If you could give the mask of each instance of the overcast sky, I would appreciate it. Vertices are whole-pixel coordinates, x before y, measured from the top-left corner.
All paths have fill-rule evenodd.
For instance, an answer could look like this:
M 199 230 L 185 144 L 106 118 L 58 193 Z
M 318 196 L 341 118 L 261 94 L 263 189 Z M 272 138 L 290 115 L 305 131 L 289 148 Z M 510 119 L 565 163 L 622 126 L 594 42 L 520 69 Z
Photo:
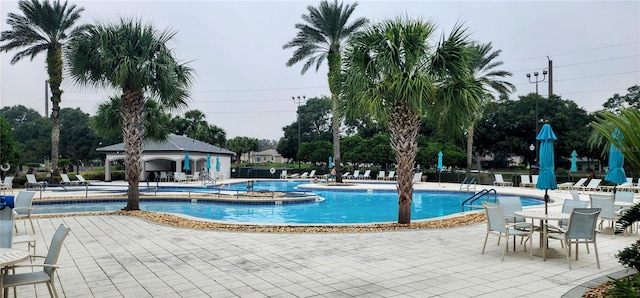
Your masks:
M 281 128 L 295 121 L 297 107 L 291 96 L 313 97 L 329 95 L 325 65 L 316 73 L 313 69 L 301 76 L 302 64 L 288 68 L 285 64 L 293 51 L 281 47 L 296 35 L 295 24 L 301 21 L 300 15 L 307 13 L 306 6 L 317 5 L 320 1 L 69 1 L 85 8 L 80 22 L 111 21 L 121 16 L 135 16 L 152 23 L 159 29 L 169 28 L 178 32 L 170 46 L 181 61 L 188 61 L 197 72 L 188 109 L 197 109 L 205 113 L 208 122 L 224 129 L 229 140 L 237 135 L 277 140 L 284 135 Z M 571 100 L 590 112 L 600 109 L 605 101 L 615 93 L 625 94 L 628 87 L 640 83 L 640 1 L 468 1 L 359 1 L 353 17 L 366 17 L 375 22 L 401 15 L 434 20 L 443 32 L 448 33 L 457 21 L 464 21 L 469 28 L 473 39 L 483 43 L 492 42 L 495 49 L 503 49 L 499 59 L 505 62 L 502 68 L 514 74 L 510 80 L 518 88 L 512 99 L 535 91 L 535 84 L 530 84 L 524 74 L 538 71 L 542 80 L 542 70 L 548 67 L 547 55 L 554 62 L 553 83 L 554 93 Z M 43 53 L 31 62 L 27 59 L 10 66 L 9 61 L 16 52 L 1 53 L 0 106 L 23 104 L 44 114 L 46 72 Z M 68 80 L 64 80 L 61 108 L 79 108 L 94 116 L 98 104 L 114 93 L 74 85 Z M 7 30 L 6 17 L 9 12 L 17 12 L 17 1 L 1 1 L 0 8 L 1 19 L 0 30 Z M 548 96 L 547 80 L 538 85 L 540 94 Z

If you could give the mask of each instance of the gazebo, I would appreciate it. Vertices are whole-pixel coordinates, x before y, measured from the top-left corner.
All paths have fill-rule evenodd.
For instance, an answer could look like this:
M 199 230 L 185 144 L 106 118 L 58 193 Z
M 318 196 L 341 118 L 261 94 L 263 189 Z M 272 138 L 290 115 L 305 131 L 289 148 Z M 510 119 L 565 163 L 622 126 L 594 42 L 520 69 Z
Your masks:
M 142 169 L 140 173 L 141 181 L 146 180 L 152 174 L 159 178 L 159 172 L 182 172 L 185 164 L 185 158 L 188 153 L 190 172 L 206 172 L 207 155 L 211 155 L 210 162 L 211 167 L 208 171 L 209 176 L 219 178 L 230 177 L 231 158 L 236 154 L 229 150 L 200 141 L 185 136 L 170 134 L 166 140 L 162 141 L 158 141 L 147 139 L 144 142 L 141 159 L 143 163 Z M 96 151 L 101 152 L 106 154 L 105 163 L 105 181 L 111 181 L 111 166 L 114 161 L 120 160 L 124 160 L 125 156 L 124 151 L 124 143 L 120 143 L 104 147 L 97 148 Z M 219 162 L 219 171 L 216 170 L 216 162 Z

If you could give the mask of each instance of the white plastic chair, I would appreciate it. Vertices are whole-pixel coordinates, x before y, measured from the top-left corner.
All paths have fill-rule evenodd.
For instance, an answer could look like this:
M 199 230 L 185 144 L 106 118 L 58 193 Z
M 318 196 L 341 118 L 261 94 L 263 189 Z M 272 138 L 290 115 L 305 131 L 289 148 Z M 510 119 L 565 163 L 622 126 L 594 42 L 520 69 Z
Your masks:
M 13 181 L 14 177 L 12 176 L 6 176 L 4 180 L 0 185 L 0 189 L 4 195 L 5 193 L 9 191 L 13 194 L 13 190 L 12 185 L 13 187 Z

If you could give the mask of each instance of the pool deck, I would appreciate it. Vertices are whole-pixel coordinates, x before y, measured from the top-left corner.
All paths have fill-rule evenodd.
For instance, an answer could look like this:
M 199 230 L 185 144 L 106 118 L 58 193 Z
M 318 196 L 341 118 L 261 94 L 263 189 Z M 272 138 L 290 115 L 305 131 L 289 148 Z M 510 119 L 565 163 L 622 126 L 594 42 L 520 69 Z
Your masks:
M 573 270 L 569 270 L 565 257 L 546 259 L 534 256 L 532 261 L 518 244 L 516 253 L 509 251 L 501 263 L 500 258 L 503 246 L 496 246 L 496 236 L 490 237 L 485 254 L 480 254 L 487 228 L 485 223 L 455 228 L 359 233 L 302 234 L 233 232 L 187 229 L 158 224 L 133 216 L 103 215 L 41 218 L 35 219 L 38 254 L 45 254 L 51 238 L 58 225 L 64 224 L 71 228 L 60 257 L 56 286 L 61 297 L 564 297 L 579 297 L 585 291 L 573 289 L 598 278 L 617 273 L 625 269 L 613 255 L 639 238 L 637 234 L 611 236 L 600 233 L 597 240 L 601 269 L 597 269 L 594 256 L 581 247 L 578 261 L 572 260 Z M 49 296 L 45 285 L 18 287 L 19 297 Z M 495 187 L 498 192 L 540 197 L 545 193 L 541 190 L 510 187 Z M 42 198 L 58 197 L 79 198 L 86 196 L 84 188 L 76 191 L 43 191 Z M 415 185 L 415 189 L 459 190 L 459 184 L 421 182 Z M 559 212 L 563 199 L 571 197 L 568 191 L 549 191 L 555 203 L 550 205 L 550 210 Z M 365 189 L 377 187 L 394 189 L 394 185 L 362 185 Z M 122 189 L 124 182 L 110 182 L 114 189 Z M 549 246 L 560 250 L 560 243 L 552 241 Z M 26 230 L 19 220 L 18 225 L 21 234 Z M 581 191 L 581 199 L 588 200 L 588 194 Z M 538 244 L 538 237 L 534 237 L 534 249 Z M 478 185 L 477 190 L 490 187 Z

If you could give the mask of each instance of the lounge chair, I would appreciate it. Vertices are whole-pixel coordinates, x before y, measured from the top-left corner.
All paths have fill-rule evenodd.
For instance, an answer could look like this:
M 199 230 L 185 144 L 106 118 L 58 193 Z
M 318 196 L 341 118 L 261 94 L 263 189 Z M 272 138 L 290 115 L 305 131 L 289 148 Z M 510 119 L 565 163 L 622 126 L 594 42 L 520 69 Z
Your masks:
M 300 178 L 309 178 L 309 172 L 305 172 L 298 177 Z
M 395 171 L 390 171 L 387 178 L 385 179 L 388 180 L 395 180 Z
M 616 186 L 616 189 L 619 190 L 628 190 L 633 191 L 632 189 L 634 185 L 633 182 L 633 178 L 627 177 L 627 181 L 626 182 Z M 611 190 L 615 187 L 611 186 L 601 186 L 602 189 Z
M 525 175 L 520 175 L 521 180 L 520 182 L 520 186 L 523 187 L 529 187 L 533 185 L 534 186 L 531 182 L 528 174 L 523 174 Z
M 189 179 L 189 181 L 196 181 L 196 182 L 200 180 L 200 172 L 194 172 L 194 173 Z
M 584 178 L 580 178 L 577 182 L 573 183 L 557 185 L 559 186 L 559 189 L 576 190 L 582 189 L 581 188 L 588 179 L 589 178 L 582 177 Z
M 37 181 L 37 180 L 34 174 L 28 174 L 26 175 L 27 181 L 27 183 L 25 183 L 25 188 L 30 189 L 38 188 L 41 189 L 45 187 L 46 185 L 46 183 Z
M 13 190 L 12 185 L 13 187 L 13 181 L 14 177 L 12 176 L 6 176 L 4 180 L 0 185 L 0 189 L 4 195 L 7 192 L 11 192 L 13 195 Z
M 385 171 L 379 171 L 377 178 L 377 180 L 385 180 L 386 176 L 385 178 Z
M 316 170 L 313 170 L 309 173 L 308 178 L 312 179 L 316 177 L 315 172 L 316 174 Z
M 371 170 L 366 170 L 363 175 L 362 175 L 360 179 L 371 179 L 370 172 L 371 174 Z
M 359 174 L 360 172 L 359 170 L 355 170 L 353 174 L 354 175 L 349 176 L 350 179 L 355 179 L 359 178 Z
M 282 170 L 280 174 L 280 179 L 286 179 L 287 177 L 287 170 Z
M 504 181 L 502 174 L 494 174 L 495 180 L 493 184 L 496 186 L 513 186 L 513 182 L 508 181 Z
M 161 170 L 160 175 L 159 181 L 161 182 L 166 181 L 164 182 L 168 182 L 168 176 L 166 172 Z
M 424 173 L 420 172 L 416 172 L 418 173 L 414 173 L 414 175 L 412 181 L 413 184 L 421 182 L 422 174 Z
M 346 172 L 342 174 L 342 177 L 346 179 L 347 178 L 350 176 L 350 172 Z
M 88 185 L 91 183 L 85 179 L 82 175 L 76 175 L 76 177 L 78 180 L 78 184 L 84 185 Z
M 570 261 L 571 253 L 571 245 L 576 244 L 575 258 L 578 259 L 578 245 L 581 243 L 593 243 L 595 255 L 598 270 L 600 268 L 599 259 L 597 250 L 595 226 L 601 210 L 597 208 L 573 208 L 568 224 L 567 229 L 562 229 L 560 234 L 550 234 L 548 238 L 560 240 L 566 249 L 566 255 L 569 268 L 572 269 Z
M 62 181 L 60 183 L 63 185 L 75 185 L 79 183 L 70 180 L 67 174 L 60 174 Z
M 582 190 L 587 191 L 596 191 L 600 189 L 600 184 L 602 181 L 602 179 L 600 179 L 592 178 L 587 185 L 582 187 Z
M 535 188 L 537 184 L 539 175 L 532 175 L 532 182 L 531 180 L 532 187 L 534 187 Z
M 70 229 L 61 224 L 56 231 L 51 241 L 48 252 L 43 264 L 24 264 L 14 265 L 14 268 L 25 267 L 30 267 L 33 269 L 22 273 L 12 273 L 6 272 L 3 276 L 3 287 L 4 297 L 7 297 L 9 288 L 14 288 L 14 295 L 17 290 L 16 287 L 41 283 L 46 283 L 50 294 L 53 297 L 58 297 L 54 282 L 55 274 L 55 270 L 58 268 L 57 263 L 62 246 L 62 243 L 69 233 Z M 42 268 L 39 271 L 34 268 Z
M 511 224 L 507 224 L 505 220 L 505 214 L 502 207 L 497 204 L 487 202 L 483 202 L 483 206 L 487 217 L 487 230 L 483 247 L 482 254 L 484 254 L 489 234 L 493 234 L 508 241 L 510 236 L 517 236 L 527 238 L 530 247 L 529 251 L 530 259 L 532 259 L 532 237 L 533 225 L 530 223 L 523 222 Z M 501 260 L 504 261 L 504 256 L 508 249 L 508 243 L 505 243 Z M 526 241 L 523 249 L 526 251 Z M 519 229 L 526 226 L 526 229 Z
M 295 173 L 293 174 L 288 176 L 288 178 L 293 178 L 291 179 L 299 178 L 300 176 L 300 174 L 299 173 Z

